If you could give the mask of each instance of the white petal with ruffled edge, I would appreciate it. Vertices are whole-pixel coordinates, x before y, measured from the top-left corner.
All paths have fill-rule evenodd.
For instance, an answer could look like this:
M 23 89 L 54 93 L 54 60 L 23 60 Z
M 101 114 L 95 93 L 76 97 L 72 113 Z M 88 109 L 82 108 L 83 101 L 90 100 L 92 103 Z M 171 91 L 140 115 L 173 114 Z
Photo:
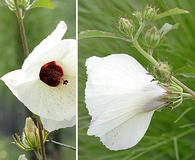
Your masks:
M 63 37 L 67 30 L 67 24 L 66 26 L 65 22 L 61 21 L 57 26 L 55 30 L 46 38 L 36 47 L 34 49 L 32 52 L 27 58 L 24 62 L 22 68 L 28 68 L 31 64 L 32 63 L 34 64 L 36 61 L 41 59 L 40 56 L 43 56 L 47 58 L 47 54 L 45 53 L 49 52 L 49 50 L 53 48 L 60 43 Z M 54 50 L 52 54 L 53 55 L 58 54 L 62 54 Z
M 120 94 L 109 96 L 106 95 L 93 98 L 86 102 L 88 106 L 92 106 L 97 109 L 95 113 L 92 115 L 92 119 L 88 132 L 89 135 L 92 135 L 101 136 L 112 130 L 118 126 L 119 125 L 125 122 L 131 118 L 137 115 L 137 113 L 148 112 L 153 110 L 164 105 L 164 103 L 159 101 L 158 100 L 158 92 L 152 91 L 142 92 L 132 91 L 132 93 L 126 94 Z M 146 105 L 150 103 L 150 106 Z
M 29 55 L 26 59 L 22 67 L 23 71 L 25 72 L 25 76 L 28 78 L 39 78 L 39 73 L 42 66 L 47 63 L 52 61 L 56 61 L 56 63 L 58 63 L 63 66 L 64 72 L 64 73 L 69 75 L 76 76 L 76 71 L 74 70 L 75 72 L 71 71 L 74 69 L 72 68 L 76 68 L 76 53 L 77 55 L 76 48 L 76 40 L 70 39 L 64 39 L 66 40 L 61 40 L 59 43 L 49 50 L 44 52 L 42 53 L 44 54 L 34 54 L 33 58 Z M 26 61 L 29 62 L 27 66 L 26 63 Z M 74 59 L 72 58 L 73 56 L 74 58 Z
M 13 76 L 9 76 L 12 72 L 4 76 L 2 79 L 10 89 L 13 93 L 29 110 L 38 115 L 44 118 L 59 121 L 65 120 L 63 119 L 69 120 L 75 115 L 76 109 L 76 103 L 75 99 L 76 95 L 76 87 L 75 83 L 76 83 L 74 79 L 68 78 L 69 83 L 65 86 L 66 85 L 62 85 L 57 87 L 51 87 L 44 83 L 38 79 L 30 81 L 26 81 L 22 83 L 20 83 L 20 79 L 18 79 L 18 76 L 13 72 Z M 13 82 L 16 82 L 17 85 L 12 86 Z
M 76 116 L 72 117 L 72 119 L 68 121 L 69 120 L 57 121 L 56 121 L 48 119 L 41 118 L 42 123 L 44 128 L 45 129 L 50 132 L 57 130 L 61 128 L 73 127 L 76 123 L 76 117 L 74 117 Z
M 86 83 L 86 87 L 85 92 L 86 101 L 91 98 L 102 95 L 104 96 L 107 95 L 111 95 L 128 93 L 132 93 L 132 90 L 139 91 L 146 90 L 146 89 L 150 90 L 150 88 L 157 91 L 161 94 L 164 93 L 164 89 L 162 89 L 158 84 L 157 86 L 157 82 L 150 82 L 154 79 L 153 78 L 150 74 L 149 76 L 148 73 L 134 58 L 124 54 L 114 54 L 103 58 L 95 57 L 88 58 L 86 62 L 88 78 Z M 89 107 L 88 105 L 89 113 L 93 115 L 93 110 L 98 109 L 92 105 L 90 105 Z
M 152 112 L 148 112 L 139 114 L 118 126 L 111 131 L 107 133 L 101 137 L 100 138 L 102 142 L 105 146 L 111 150 L 121 150 L 130 148 L 136 145 L 141 139 L 145 134 L 147 130 L 151 120 L 153 114 L 153 110 Z
M 154 78 L 150 75 L 148 75 L 147 71 L 133 58 L 127 55 L 123 54 L 114 54 L 103 58 L 95 57 L 88 58 L 86 62 L 87 70 L 88 77 L 86 85 L 85 94 L 86 102 L 89 113 L 92 117 L 92 120 L 88 132 L 89 135 L 93 135 L 101 137 L 103 143 L 109 148 L 114 150 L 126 148 L 130 147 L 139 142 L 145 133 L 147 129 L 152 115 L 151 112 L 163 106 L 165 104 L 159 99 L 166 91 L 158 85 L 157 82 L 151 82 Z M 136 116 L 142 114 L 143 114 L 142 119 L 149 119 L 145 122 L 140 119 L 140 123 L 142 127 L 138 127 L 136 131 L 141 133 L 137 135 L 134 135 L 134 132 L 126 138 L 132 140 L 125 142 L 128 144 L 123 144 L 123 141 L 121 141 L 112 137 L 114 133 L 116 128 L 120 128 L 120 126 L 126 123 L 130 125 L 136 121 Z M 106 141 L 111 137 L 113 146 Z M 125 126 L 130 128 L 134 126 L 132 126 Z M 150 113 L 150 118 L 147 118 Z M 120 131 L 118 136 L 120 138 Z M 146 115 L 143 113 L 147 113 Z

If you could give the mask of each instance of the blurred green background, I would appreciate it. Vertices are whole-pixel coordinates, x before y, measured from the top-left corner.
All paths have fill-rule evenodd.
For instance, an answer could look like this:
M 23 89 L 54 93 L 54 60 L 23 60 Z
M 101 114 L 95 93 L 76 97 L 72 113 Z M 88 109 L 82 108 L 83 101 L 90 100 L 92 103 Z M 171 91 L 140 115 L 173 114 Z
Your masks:
M 55 6 L 56 6 L 54 10 L 50 10 L 41 8 L 37 8 L 30 11 L 26 14 L 24 22 L 25 22 L 26 32 L 28 40 L 30 51 L 42 40 L 50 34 L 54 29 L 59 22 L 59 21 L 64 20 L 67 24 L 68 30 L 64 38 L 75 38 L 76 32 L 76 0 L 54 0 Z M 27 110 L 25 106 L 16 99 L 2 81 L 0 81 L 0 90 L 1 88 L 0 97 L 0 160 L 16 160 L 23 151 L 18 148 L 13 144 L 11 144 L 12 139 L 11 136 L 15 133 L 21 133 L 24 126 L 25 117 L 27 116 Z M 23 50 L 22 50 L 19 32 L 15 14 L 10 11 L 5 5 L 4 7 L 3 1 L 1 1 L 0 8 L 0 77 L 6 73 L 13 70 L 20 68 L 23 62 L 24 58 Z M 66 160 L 75 160 L 75 151 L 65 148 L 55 146 L 51 144 L 47 144 L 48 159 L 57 160 L 61 159 Z M 75 146 L 75 128 L 67 128 L 55 132 L 53 136 L 57 141 Z
M 87 136 L 86 132 L 91 118 L 88 114 L 84 101 L 84 93 L 86 78 L 85 59 L 94 55 L 99 56 L 105 56 L 114 53 L 126 53 L 134 57 L 147 68 L 148 62 L 129 44 L 123 41 L 106 38 L 92 38 L 79 41 L 79 154 L 80 160 L 106 160 L 110 159 L 115 160 L 173 160 L 190 160 L 195 159 L 195 109 L 195 105 L 194 101 L 185 101 L 180 107 L 175 109 L 176 110 L 165 109 L 160 112 L 156 112 L 153 117 L 150 127 L 145 136 L 138 145 L 133 148 L 127 150 L 114 152 L 107 149 L 102 145 L 98 138 Z M 161 9 L 160 12 L 177 7 L 190 11 L 189 14 L 168 17 L 156 22 L 157 27 L 161 27 L 166 22 L 173 24 L 179 23 L 179 29 L 171 32 L 167 35 L 163 43 L 155 50 L 155 58 L 162 60 L 167 60 L 173 69 L 173 74 L 193 89 L 195 89 L 195 36 L 195 4 L 194 0 L 121 0 L 79 0 L 79 32 L 86 30 L 93 29 L 117 33 L 117 22 L 121 16 L 131 17 L 132 11 L 143 9 L 146 4 L 151 4 Z M 176 123 L 173 122 L 184 113 L 187 113 Z

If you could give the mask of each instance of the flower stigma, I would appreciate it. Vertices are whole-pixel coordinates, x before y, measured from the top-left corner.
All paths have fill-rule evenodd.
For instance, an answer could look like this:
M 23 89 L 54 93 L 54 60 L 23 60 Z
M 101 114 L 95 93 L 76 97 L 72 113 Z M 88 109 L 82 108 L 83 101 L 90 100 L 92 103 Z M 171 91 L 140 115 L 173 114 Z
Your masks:
M 64 80 L 63 78 L 64 74 L 62 67 L 55 62 L 56 61 L 52 61 L 47 63 L 42 66 L 39 74 L 40 80 L 47 84 L 48 85 L 52 87 L 54 87 L 58 86 L 61 82 L 65 85 L 69 84 L 68 83 L 68 80 Z

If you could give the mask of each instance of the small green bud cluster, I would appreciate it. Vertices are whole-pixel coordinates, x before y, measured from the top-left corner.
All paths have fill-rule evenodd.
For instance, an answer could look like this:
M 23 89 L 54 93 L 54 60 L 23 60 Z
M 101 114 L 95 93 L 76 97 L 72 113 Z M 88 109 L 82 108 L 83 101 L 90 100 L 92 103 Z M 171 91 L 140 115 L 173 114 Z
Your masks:
M 34 123 L 32 119 L 29 117 L 30 118 L 26 118 L 25 128 L 24 129 L 23 133 L 21 137 L 19 135 L 15 134 L 14 137 L 14 143 L 22 149 L 26 151 L 30 151 L 35 149 L 39 149 L 40 147 L 39 131 L 37 127 Z M 44 130 L 42 130 L 44 142 L 44 144 L 47 138 L 48 134 L 45 130 Z
M 149 5 L 146 5 L 145 9 L 144 9 L 142 14 L 143 20 L 148 21 L 152 20 L 157 14 L 158 13 L 158 9 L 156 9 L 156 8 Z
M 167 62 L 159 62 L 159 65 L 154 67 L 153 66 L 153 70 L 151 70 L 151 72 L 155 78 L 157 80 L 162 82 L 163 83 L 168 83 L 166 84 L 170 83 L 171 79 L 171 75 L 172 71 L 171 68 Z
M 135 11 L 133 14 L 138 20 L 140 23 L 144 22 L 148 22 L 152 20 L 153 20 L 153 19 L 157 14 L 159 9 L 156 9 L 156 8 L 149 5 L 146 5 L 146 6 L 143 11 Z
M 119 21 L 118 22 L 118 27 L 119 31 L 131 39 L 133 39 L 133 34 L 136 28 L 136 21 L 135 23 L 132 19 L 121 17 Z M 147 5 L 144 9 L 143 11 L 135 11 L 133 14 L 138 20 L 140 24 L 145 23 L 150 21 L 157 15 L 158 9 L 155 8 L 151 6 Z M 151 45 L 155 44 L 156 45 L 160 40 L 160 30 L 159 32 L 156 28 L 152 28 L 146 35 L 146 38 L 149 38 L 149 42 L 147 43 L 151 43 Z M 152 34 L 154 29 L 156 29 L 155 30 L 154 34 Z
M 118 23 L 118 27 L 120 32 L 128 36 L 128 37 L 132 37 L 132 35 L 134 31 L 134 27 L 133 23 L 130 19 L 121 17 Z
M 28 9 L 31 3 L 31 1 L 29 0 L 16 0 L 18 4 L 19 8 L 23 10 L 24 11 Z M 10 10 L 15 11 L 16 10 L 15 1 L 15 0 L 5 0 L 6 5 L 7 5 Z
M 166 76 L 170 77 L 171 73 L 171 68 L 168 64 L 167 62 L 159 62 L 158 70 L 161 72 L 163 72 Z
M 153 27 L 147 30 L 144 37 L 145 39 L 145 43 L 148 48 L 155 48 L 159 43 L 162 37 L 162 35 L 160 31 L 154 26 Z

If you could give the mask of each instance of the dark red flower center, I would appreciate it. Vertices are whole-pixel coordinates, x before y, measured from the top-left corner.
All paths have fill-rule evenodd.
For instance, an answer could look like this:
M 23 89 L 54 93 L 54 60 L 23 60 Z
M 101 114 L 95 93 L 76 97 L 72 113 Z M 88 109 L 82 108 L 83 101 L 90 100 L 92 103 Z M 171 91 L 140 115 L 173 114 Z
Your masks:
M 39 74 L 40 80 L 47 84 L 48 85 L 54 87 L 58 86 L 61 82 L 66 85 L 67 85 L 68 81 L 63 79 L 64 74 L 63 71 L 62 67 L 60 65 L 56 64 L 55 60 L 47 63 L 42 66 Z

